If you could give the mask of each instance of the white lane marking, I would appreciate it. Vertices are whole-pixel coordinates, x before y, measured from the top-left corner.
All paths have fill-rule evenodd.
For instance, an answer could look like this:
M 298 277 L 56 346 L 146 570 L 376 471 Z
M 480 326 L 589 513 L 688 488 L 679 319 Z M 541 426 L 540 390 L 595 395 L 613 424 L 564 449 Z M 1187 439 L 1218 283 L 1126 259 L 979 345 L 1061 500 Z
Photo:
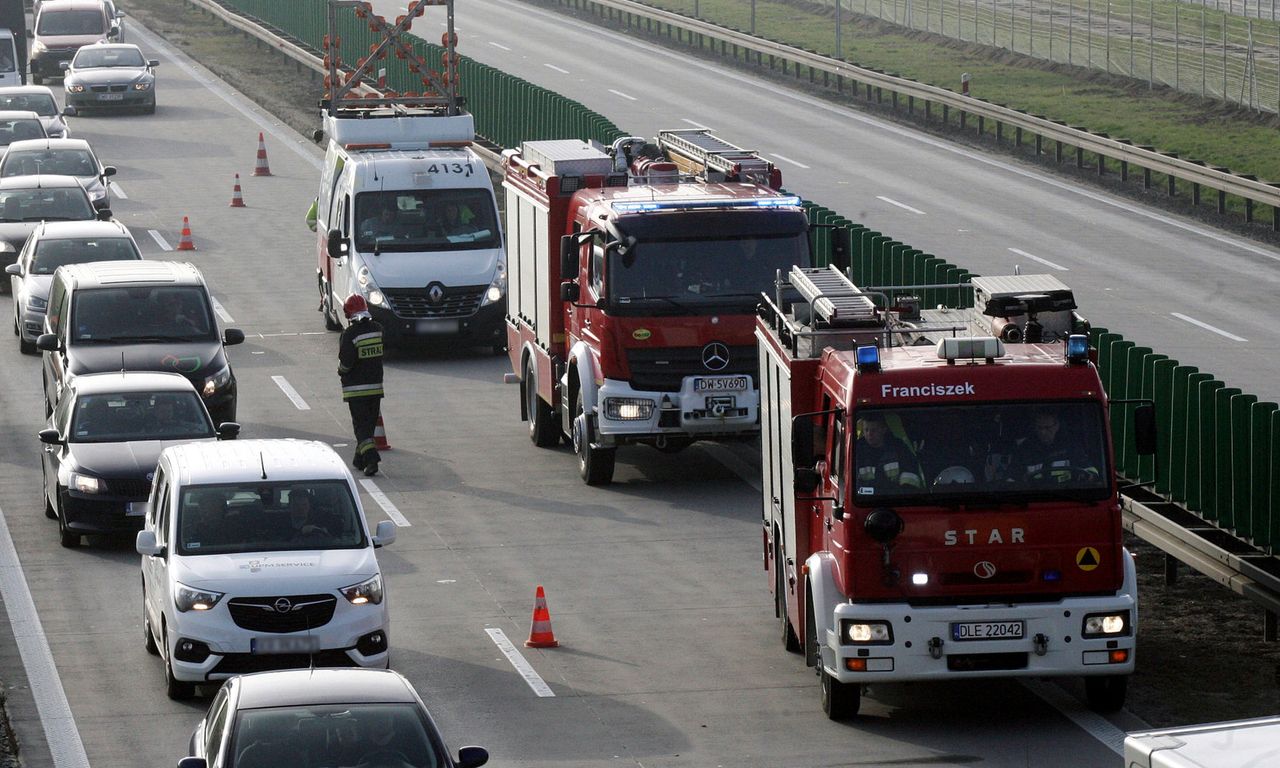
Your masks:
M 0 510 L 0 595 L 3 599 L 51 754 L 55 768 L 88 768 L 89 762 L 77 728 L 38 613 L 2 510 Z
M 110 192 L 121 199 L 130 199 L 118 182 L 110 181 Z
M 537 673 L 500 628 L 486 628 L 485 630 L 495 644 L 538 697 L 555 697 L 554 693 L 549 686 Z
M 626 99 L 632 101 L 638 101 L 637 97 L 632 96 L 623 92 L 613 89 L 608 89 L 608 92 L 612 93 L 618 96 Z
M 1009 251 L 1013 253 L 1059 271 L 1070 271 L 1067 267 L 1062 266 L 1046 259 L 1016 248 L 1008 248 Z
M 281 391 L 288 397 L 298 410 L 305 411 L 310 409 L 309 405 L 286 379 L 283 375 L 273 375 L 271 378 Z
M 712 129 L 704 125 L 691 120 L 682 118 L 681 121 L 694 127 L 699 129 L 706 130 L 712 130 Z
M 810 166 L 785 156 L 776 153 L 771 156 L 804 169 L 809 169 Z
M 157 230 L 152 229 L 147 231 L 155 242 L 165 251 L 171 251 L 172 247 Z
M 1183 314 L 1173 311 L 1172 316 L 1201 328 L 1235 341 L 1243 342 L 1247 342 L 1247 339 L 1228 332 Z
M 411 527 L 411 524 L 398 509 L 394 503 L 381 491 L 372 479 L 361 479 L 360 484 L 374 501 L 379 505 L 387 516 L 399 527 Z
M 1118 754 L 1123 754 L 1124 748 L 1125 731 L 1119 729 L 1102 716 L 1088 709 L 1084 705 L 1055 684 L 1038 680 L 1020 679 L 1022 685 L 1068 718 L 1088 734 Z
M 878 195 L 877 198 L 889 204 L 919 215 L 926 215 L 924 211 L 918 209 L 890 198 Z
M 262 333 L 257 333 L 256 336 L 260 338 L 291 336 L 327 335 L 330 333 L 326 331 L 313 331 L 311 332 L 284 332 Z
M 496 42 L 490 41 L 487 43 L 492 46 L 508 52 L 512 50 L 511 48 Z
M 544 66 L 548 68 L 563 74 L 569 74 L 571 73 L 567 70 L 557 66 L 549 63 L 545 63 Z
M 210 299 L 214 310 L 224 324 L 229 324 L 234 322 L 233 318 L 229 315 L 221 304 L 214 296 L 210 295 Z

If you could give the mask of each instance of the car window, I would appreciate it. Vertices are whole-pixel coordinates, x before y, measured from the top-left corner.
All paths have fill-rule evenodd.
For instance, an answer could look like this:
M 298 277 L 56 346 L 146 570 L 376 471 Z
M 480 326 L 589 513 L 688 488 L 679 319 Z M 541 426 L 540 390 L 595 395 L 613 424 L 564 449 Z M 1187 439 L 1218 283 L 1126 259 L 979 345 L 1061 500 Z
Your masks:
M 39 150 L 9 151 L 0 164 L 0 177 L 7 177 L 25 175 L 50 174 L 67 175 L 81 177 L 96 177 L 99 172 L 98 166 L 92 154 L 86 149 L 43 149 Z
M 228 711 L 226 689 L 222 688 L 218 693 L 214 701 L 211 705 L 204 735 L 206 760 L 208 765 L 214 765 L 218 754 L 228 717 Z
M 94 48 L 84 47 L 79 50 L 73 61 L 73 67 L 77 69 L 112 67 L 140 67 L 145 66 L 145 60 L 139 50 L 130 48 Z
M 46 133 L 41 122 L 34 118 L 13 118 L 0 120 L 0 144 L 7 145 L 15 141 L 46 138 Z
M 50 296 L 46 319 L 47 327 L 50 333 L 57 334 L 61 341 L 65 341 L 64 324 L 60 321 L 66 316 L 69 305 L 69 297 L 66 291 L 66 280 L 55 278 Z
M 174 440 L 208 438 L 215 435 L 213 426 L 195 391 L 181 392 L 105 394 L 83 395 L 77 399 L 72 419 L 70 442 L 121 442 L 155 440 Z
M 54 411 L 54 427 L 57 428 L 62 435 L 67 435 L 70 420 L 70 416 L 73 410 L 72 403 L 74 398 L 70 397 L 63 397 L 59 399 Z
M 106 34 L 105 15 L 101 11 L 87 10 L 60 10 L 56 11 L 46 11 L 40 14 L 37 23 L 36 34 L 46 36 Z
M 160 501 L 167 493 L 166 473 L 163 464 L 159 464 L 156 470 L 147 512 L 147 525 L 156 530 L 157 517 L 160 505 Z M 163 543 L 163 532 L 157 532 L 157 538 Z
M 71 341 L 81 343 L 159 343 L 167 341 L 207 341 L 216 339 L 216 326 L 206 292 L 199 286 L 173 286 L 157 287 L 140 286 L 136 287 L 106 288 L 78 291 L 74 296 L 75 329 Z M 185 373 L 183 360 L 179 359 L 175 369 Z
M 273 551 L 363 548 L 366 541 L 359 511 L 346 483 L 340 480 L 316 480 L 285 483 L 269 482 L 194 486 L 181 489 L 177 516 L 178 552 L 185 555 L 222 554 Z
M 58 111 L 56 102 L 51 94 L 45 93 L 19 93 L 15 94 L 0 94 L 0 110 L 32 111 L 41 116 L 54 116 Z
M 35 244 L 35 251 L 29 271 L 33 274 L 53 274 L 57 267 L 71 264 L 101 261 L 138 260 L 142 258 L 132 239 L 125 237 L 42 239 Z
M 445 764 L 443 746 L 415 704 L 334 704 L 240 710 L 236 716 L 230 753 L 236 768 L 287 765 L 332 765 L 336 766 L 387 765 L 432 768 Z
M 77 187 L 27 188 L 0 190 L 0 221 L 12 222 L 35 221 L 57 221 L 66 220 L 83 221 L 95 219 L 95 212 L 83 188 Z

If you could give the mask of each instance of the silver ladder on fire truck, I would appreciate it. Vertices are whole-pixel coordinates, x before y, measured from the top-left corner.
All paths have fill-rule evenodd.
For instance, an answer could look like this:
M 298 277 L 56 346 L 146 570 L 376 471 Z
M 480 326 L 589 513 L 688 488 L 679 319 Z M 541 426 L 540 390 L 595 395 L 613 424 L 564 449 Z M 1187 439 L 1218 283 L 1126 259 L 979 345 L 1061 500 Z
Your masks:
M 660 130 L 656 139 L 658 146 L 682 172 L 709 182 L 735 181 L 753 183 L 777 189 L 781 186 L 781 176 L 773 164 L 761 157 L 757 151 L 741 148 L 712 134 L 708 128 Z

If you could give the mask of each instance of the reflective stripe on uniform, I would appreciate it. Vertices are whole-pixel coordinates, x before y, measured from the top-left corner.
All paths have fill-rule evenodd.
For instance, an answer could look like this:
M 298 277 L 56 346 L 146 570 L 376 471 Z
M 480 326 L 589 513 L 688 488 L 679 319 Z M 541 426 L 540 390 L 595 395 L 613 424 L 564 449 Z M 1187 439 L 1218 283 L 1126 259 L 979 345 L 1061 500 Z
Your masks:
M 342 388 L 344 400 L 357 397 L 378 396 L 384 395 L 382 382 L 372 384 L 359 384 L 347 385 Z

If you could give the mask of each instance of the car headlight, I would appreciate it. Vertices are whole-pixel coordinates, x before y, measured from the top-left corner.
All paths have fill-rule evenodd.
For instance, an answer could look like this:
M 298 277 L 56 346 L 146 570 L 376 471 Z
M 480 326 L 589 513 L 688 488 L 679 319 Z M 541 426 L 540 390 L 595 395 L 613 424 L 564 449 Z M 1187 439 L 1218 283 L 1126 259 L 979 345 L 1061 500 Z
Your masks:
M 78 473 L 72 473 L 70 477 L 70 487 L 76 491 L 83 494 L 98 494 L 105 491 L 105 484 L 101 479 L 94 477 Z
M 152 86 L 152 82 L 137 82 L 133 84 L 133 90 L 138 91 L 144 91 L 149 90 Z
M 194 611 L 207 611 L 214 607 L 225 594 L 209 590 L 196 589 L 180 583 L 175 583 L 176 588 L 174 595 L 175 607 L 181 612 Z
M 47 299 L 35 296 L 29 296 L 27 300 L 27 308 L 32 311 L 38 311 L 42 312 L 47 310 L 48 303 Z
M 494 277 L 490 285 L 485 292 L 482 302 L 482 306 L 497 302 L 501 300 L 505 294 L 507 286 L 507 278 L 504 262 L 499 261 L 496 268 Z
M 884 621 L 860 621 L 844 620 L 842 624 L 841 638 L 844 643 L 866 645 L 877 644 L 891 644 L 893 640 L 891 625 Z
M 340 593 L 350 602 L 355 605 L 371 604 L 376 605 L 381 604 L 383 597 L 383 586 L 381 576 L 377 575 L 371 578 L 356 584 L 338 589 Z
M 1119 612 L 1102 614 L 1089 614 L 1084 617 L 1082 628 L 1082 636 L 1086 638 L 1092 638 L 1122 636 L 1126 636 L 1131 633 L 1131 629 L 1128 610 Z
M 207 378 L 204 383 L 202 390 L 202 395 L 207 398 L 211 396 L 218 390 L 226 386 L 230 382 L 231 376 L 231 370 L 228 364 L 212 376 Z
M 65 88 L 67 92 L 72 93 L 83 93 L 86 89 L 84 85 L 76 84 L 67 84 Z
M 385 297 L 379 289 L 373 279 L 368 267 L 362 267 L 357 276 L 357 281 L 363 294 L 364 294 L 369 305 L 383 307 L 388 306 Z

